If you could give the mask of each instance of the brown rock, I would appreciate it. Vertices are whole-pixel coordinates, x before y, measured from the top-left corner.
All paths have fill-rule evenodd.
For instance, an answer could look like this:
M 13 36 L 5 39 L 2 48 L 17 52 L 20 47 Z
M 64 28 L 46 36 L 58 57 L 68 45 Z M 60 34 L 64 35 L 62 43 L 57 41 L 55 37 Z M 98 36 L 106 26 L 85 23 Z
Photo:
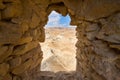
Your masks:
M 16 49 L 15 50 L 13 55 L 22 55 L 34 48 L 37 47 L 38 43 L 39 42 L 33 42 L 35 41 L 28 43 L 20 46 Z
M 28 43 L 32 41 L 32 37 L 27 37 L 19 39 L 16 43 L 20 45 L 23 44 Z
M 19 17 L 21 15 L 22 11 L 22 6 L 19 4 L 10 4 L 12 5 L 7 5 L 7 8 L 6 9 L 2 11 L 2 19 L 10 19 L 15 17 Z
M 0 57 L 2 55 L 8 50 L 8 46 L 0 46 Z
M 19 25 L 6 22 L 0 22 L 0 44 L 8 44 L 12 43 L 13 44 L 17 42 L 19 40 L 22 35 L 22 29 Z
M 99 26 L 96 24 L 89 24 L 86 29 L 87 32 L 91 32 L 99 29 Z
M 4 52 L 0 57 L 0 63 L 4 61 L 7 57 L 11 55 L 13 51 L 13 46 L 9 46 L 7 50 L 7 51 Z
M 3 0 L 0 0 L 0 9 L 4 9 L 6 6 L 3 4 Z
M 20 74 L 24 72 L 30 67 L 33 62 L 32 59 L 29 59 L 29 60 L 22 64 L 14 68 L 12 71 L 13 74 Z
M 11 59 L 9 63 L 10 63 L 10 68 L 13 68 L 20 65 L 22 61 L 21 58 L 22 57 L 17 57 L 13 59 Z
M 115 48 L 120 50 L 120 45 L 113 45 L 115 44 L 109 46 L 112 48 Z
M 12 76 L 10 74 L 6 74 L 3 78 L 2 80 L 12 80 Z
M 32 16 L 31 23 L 30 24 L 30 28 L 34 28 L 38 26 L 40 22 L 40 18 L 41 17 L 37 16 L 38 15 L 34 13 Z
M 120 57 L 119 55 L 119 59 L 115 60 L 116 64 L 116 65 L 120 70 Z
M 1 63 L 3 64 L 0 64 L 0 76 L 5 76 L 7 73 L 9 69 L 9 64 L 5 63 Z

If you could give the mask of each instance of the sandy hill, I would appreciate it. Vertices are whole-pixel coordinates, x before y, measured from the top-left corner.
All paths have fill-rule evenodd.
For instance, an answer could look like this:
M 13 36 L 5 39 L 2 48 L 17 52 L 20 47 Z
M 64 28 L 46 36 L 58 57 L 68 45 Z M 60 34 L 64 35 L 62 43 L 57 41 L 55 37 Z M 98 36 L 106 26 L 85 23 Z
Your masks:
M 43 43 L 41 43 L 42 49 L 44 54 L 43 58 L 44 56 L 44 58 L 41 65 L 41 70 L 44 71 L 51 71 L 55 72 L 60 71 L 74 71 L 76 68 L 76 62 L 75 55 L 76 57 L 75 52 L 76 54 L 75 50 L 76 51 L 75 45 L 76 41 L 75 32 L 75 28 L 62 28 L 56 27 L 58 28 L 47 28 L 45 29 L 46 33 L 46 41 Z

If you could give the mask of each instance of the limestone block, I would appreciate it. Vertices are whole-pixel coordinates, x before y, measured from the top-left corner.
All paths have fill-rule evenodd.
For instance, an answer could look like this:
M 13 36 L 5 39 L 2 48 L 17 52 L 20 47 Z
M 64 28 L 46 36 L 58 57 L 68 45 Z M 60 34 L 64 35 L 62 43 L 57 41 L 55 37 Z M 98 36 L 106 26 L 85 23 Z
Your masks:
M 49 13 L 53 10 L 54 10 L 60 13 L 64 16 L 66 16 L 68 12 L 67 13 L 67 8 L 65 6 L 53 5 L 51 6 L 47 9 L 48 14 Z
M 97 38 L 102 39 L 109 42 L 116 43 L 120 43 L 120 34 L 114 34 L 108 35 L 99 33 L 99 35 L 97 35 Z
M 0 76 L 5 76 L 7 73 L 9 69 L 9 64 L 5 63 L 1 63 L 3 64 L 0 64 Z
M 7 20 L 15 17 L 19 17 L 21 15 L 22 11 L 22 6 L 19 4 L 17 4 L 13 3 L 15 4 L 11 3 L 13 4 L 7 5 L 7 6 L 2 12 L 2 19 L 7 19 Z
M 44 42 L 45 40 L 45 32 L 44 28 L 42 28 L 39 30 L 41 33 L 41 35 L 39 35 L 38 39 L 40 42 Z
M 94 0 L 90 0 L 88 1 L 84 1 L 83 4 L 84 7 L 80 8 L 82 9 L 78 11 L 78 15 L 82 17 L 83 16 L 86 18 L 84 19 L 90 20 L 99 19 L 97 18 L 108 16 L 113 13 L 120 10 L 119 6 L 120 8 L 120 1 L 118 0 L 113 0 L 115 1 L 109 0 L 110 1 L 106 0 L 100 0 L 102 1 L 96 0 L 98 1 Z
M 21 24 L 21 19 L 17 18 L 13 18 L 12 17 L 11 22 L 17 24 Z
M 115 44 L 117 45 L 114 44 L 109 46 L 112 48 L 115 48 L 119 50 L 120 50 L 120 45 L 118 44 L 119 45 Z
M 33 54 L 32 60 L 35 62 L 31 65 L 31 69 L 35 68 L 36 66 L 40 65 L 41 62 L 43 58 L 42 53 L 43 52 L 39 50 L 39 47 L 34 55 Z
M 22 55 L 34 48 L 38 46 L 38 42 L 33 41 L 33 42 L 28 43 L 20 46 L 16 49 L 15 50 L 13 53 L 13 55 Z
M 39 53 L 40 54 L 42 54 L 41 51 L 39 44 L 38 46 L 32 49 L 25 54 L 21 56 L 22 60 L 22 62 L 26 61 L 28 59 L 33 58 L 33 56 Z M 38 55 L 38 57 L 39 57 L 39 56 Z
M 4 61 L 7 57 L 11 55 L 13 51 L 13 46 L 9 46 L 7 50 L 8 51 L 5 51 L 2 55 L 1 53 L 0 59 L 0 63 Z
M 14 75 L 13 80 L 21 80 L 21 78 L 17 76 L 15 76 Z
M 25 37 L 20 39 L 15 43 L 18 44 L 19 44 L 19 45 L 31 42 L 33 38 L 31 37 Z
M 9 43 L 13 44 L 17 42 L 20 38 L 22 35 L 22 31 L 23 31 L 21 27 L 19 25 L 10 23 L 8 22 L 0 22 L 0 44 L 11 44 Z
M 120 25 L 119 22 L 120 24 L 120 14 L 116 14 L 112 16 L 111 16 L 106 20 L 105 25 L 104 23 L 102 27 L 101 25 L 101 28 L 99 32 L 96 37 L 99 39 L 102 39 L 109 42 L 114 43 L 120 43 L 120 27 L 119 29 Z
M 3 78 L 2 80 L 12 80 L 12 76 L 10 74 L 6 74 Z
M 98 31 L 93 31 L 95 32 L 90 32 L 86 33 L 86 37 L 90 40 L 94 40 L 96 36 L 97 32 Z
M 62 2 L 62 0 L 51 0 L 51 3 L 57 3 Z
M 35 3 L 40 4 L 42 5 L 40 6 L 47 7 L 49 5 L 50 1 L 51 0 L 44 0 L 46 1 L 42 0 L 38 0 L 34 1 Z
M 115 64 L 119 69 L 120 67 L 120 55 L 116 61 L 115 59 L 116 64 Z
M 109 48 L 106 43 L 103 42 L 98 40 L 99 41 L 93 41 L 93 44 L 95 53 L 103 57 L 111 58 L 115 58 L 117 56 L 114 51 Z
M 38 26 L 40 22 L 40 18 L 37 14 L 33 13 L 30 25 L 30 28 L 34 28 Z
M 22 61 L 21 58 L 22 57 L 17 57 L 13 59 L 12 58 L 9 62 L 10 64 L 10 68 L 13 68 L 20 65 Z
M 36 67 L 41 64 L 41 62 L 43 58 L 40 58 L 36 60 L 37 61 L 32 64 L 30 69 L 32 69 Z
M 3 0 L 0 0 L 0 9 L 4 9 L 6 6 L 3 4 Z
M 3 0 L 3 2 L 8 3 L 20 3 L 20 0 Z
M 43 27 L 42 26 L 38 26 L 37 28 L 30 31 L 30 36 L 34 37 L 33 38 L 33 40 L 39 40 L 40 42 L 44 42 L 45 38 L 45 31 Z
M 2 55 L 8 50 L 8 46 L 0 46 L 0 57 Z
M 33 62 L 32 59 L 27 60 L 25 63 L 24 63 L 14 68 L 12 71 L 13 74 L 20 74 L 24 72 L 30 67 Z
M 86 29 L 87 33 L 88 32 L 94 31 L 99 29 L 98 25 L 96 24 L 89 24 Z
M 29 28 L 29 23 L 27 21 L 23 21 L 21 24 L 22 30 L 23 28 L 23 33 L 27 31 Z

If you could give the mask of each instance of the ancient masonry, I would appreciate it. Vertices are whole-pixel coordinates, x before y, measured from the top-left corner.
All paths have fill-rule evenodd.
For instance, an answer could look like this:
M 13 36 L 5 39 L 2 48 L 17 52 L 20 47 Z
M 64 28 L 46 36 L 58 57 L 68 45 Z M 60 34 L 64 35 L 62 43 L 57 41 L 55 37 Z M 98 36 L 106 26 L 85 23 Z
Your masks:
M 0 80 L 120 80 L 120 0 L 0 0 Z M 72 19 L 71 24 L 77 25 L 76 34 L 78 40 L 76 44 L 77 50 L 77 54 L 76 52 L 77 58 L 77 69 L 75 72 L 67 73 L 57 73 L 52 76 L 52 72 L 50 76 L 44 76 L 49 73 L 48 72 L 41 74 L 39 70 L 42 58 L 42 52 L 40 47 L 39 42 L 44 42 L 45 36 L 44 29 L 44 25 L 46 24 L 48 16 L 52 10 L 55 10 L 63 15 L 70 14 L 71 18 Z M 41 75 L 46 74 L 43 76 Z

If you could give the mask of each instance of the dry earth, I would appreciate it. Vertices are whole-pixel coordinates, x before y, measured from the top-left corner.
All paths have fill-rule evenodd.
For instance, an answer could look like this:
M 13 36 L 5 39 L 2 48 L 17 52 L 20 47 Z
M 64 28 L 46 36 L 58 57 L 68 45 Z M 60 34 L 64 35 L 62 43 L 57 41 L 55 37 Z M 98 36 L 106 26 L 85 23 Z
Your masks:
M 46 33 L 46 41 L 43 43 L 41 43 L 42 49 L 44 54 L 43 55 L 44 58 L 43 59 L 41 66 L 41 71 L 51 71 L 55 72 L 62 71 L 74 71 L 76 68 L 76 58 L 75 60 L 76 54 L 75 56 L 76 50 L 75 44 L 76 42 L 75 31 L 75 27 L 73 28 L 74 27 L 69 28 L 65 28 L 55 27 L 57 28 L 53 27 L 55 28 L 47 28 L 45 29 Z

